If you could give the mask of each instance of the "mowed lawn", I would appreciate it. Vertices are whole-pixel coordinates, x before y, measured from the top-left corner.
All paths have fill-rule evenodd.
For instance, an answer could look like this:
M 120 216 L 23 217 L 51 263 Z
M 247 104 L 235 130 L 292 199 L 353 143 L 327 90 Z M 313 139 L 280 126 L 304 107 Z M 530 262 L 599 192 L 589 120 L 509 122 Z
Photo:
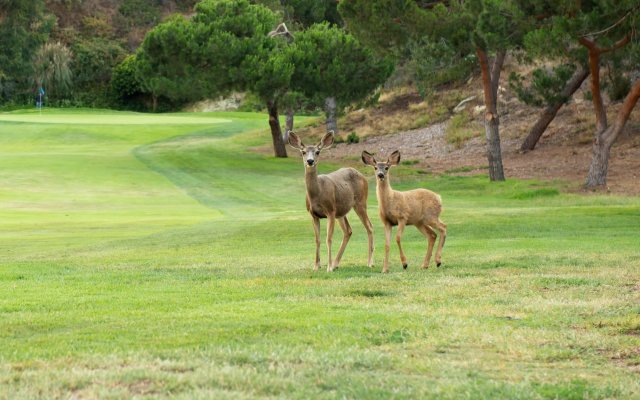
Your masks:
M 252 150 L 270 143 L 266 115 L 238 113 L 150 115 L 111 112 L 46 110 L 0 114 L 0 399 L 192 398 L 298 398 L 577 399 L 640 398 L 640 198 L 559 194 L 558 184 L 516 181 L 490 184 L 485 177 L 426 176 L 405 165 L 391 172 L 395 188 L 429 187 L 443 196 L 448 234 L 441 268 L 419 269 L 427 244 L 416 228 L 408 227 L 402 240 L 410 268 L 402 270 L 396 245 L 392 243 L 390 274 L 382 275 L 383 230 L 378 217 L 372 170 L 360 168 L 370 179 L 369 213 L 375 228 L 375 269 L 366 268 L 366 233 L 354 213 L 350 219 L 354 232 L 339 270 L 313 272 L 314 245 L 312 225 L 304 206 L 303 166 L 297 155 L 279 160 Z M 321 172 L 338 168 L 320 161 Z M 342 234 L 336 228 L 334 255 Z M 321 258 L 326 269 L 326 250 L 323 243 Z

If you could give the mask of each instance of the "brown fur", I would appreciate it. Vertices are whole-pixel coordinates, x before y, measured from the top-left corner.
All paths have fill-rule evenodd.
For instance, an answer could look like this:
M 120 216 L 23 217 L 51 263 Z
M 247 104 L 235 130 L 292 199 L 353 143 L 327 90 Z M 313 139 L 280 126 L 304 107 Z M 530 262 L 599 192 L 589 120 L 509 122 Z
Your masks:
M 369 153 L 365 151 L 361 154 L 363 162 L 375 168 L 377 184 L 376 190 L 379 207 L 379 214 L 385 229 L 385 257 L 383 267 L 383 272 L 388 272 L 388 263 L 391 233 L 393 226 L 398 226 L 396 237 L 403 267 L 407 269 L 407 261 L 401 245 L 401 239 L 403 231 L 406 225 L 414 225 L 428 239 L 428 249 L 422 267 L 426 269 L 429 263 L 436 237 L 436 229 L 440 234 L 435 260 L 438 267 L 441 263 L 441 254 L 446 236 L 446 225 L 439 218 L 442 208 L 442 201 L 439 195 L 427 189 L 417 189 L 404 192 L 397 191 L 392 189 L 389 182 L 389 171 L 390 167 L 399 163 L 401 154 L 397 151 L 392 153 L 387 162 L 379 162 Z
M 312 218 L 316 243 L 316 256 L 314 270 L 318 270 L 320 261 L 319 252 L 320 238 L 319 240 L 320 218 L 327 218 L 327 236 L 326 240 L 328 251 L 328 272 L 338 267 L 345 248 L 352 234 L 352 230 L 347 219 L 347 213 L 353 208 L 367 230 L 369 245 L 368 264 L 371 268 L 373 264 L 373 228 L 367 213 L 368 182 L 364 176 L 353 168 L 343 168 L 325 175 L 317 175 L 317 159 L 323 148 L 329 146 L 334 142 L 332 133 L 326 134 L 317 146 L 305 146 L 294 132 L 289 132 L 289 144 L 301 152 L 305 169 L 306 199 L 306 206 Z M 344 234 L 342 242 L 335 260 L 332 260 L 332 237 L 336 219 L 337 219 Z

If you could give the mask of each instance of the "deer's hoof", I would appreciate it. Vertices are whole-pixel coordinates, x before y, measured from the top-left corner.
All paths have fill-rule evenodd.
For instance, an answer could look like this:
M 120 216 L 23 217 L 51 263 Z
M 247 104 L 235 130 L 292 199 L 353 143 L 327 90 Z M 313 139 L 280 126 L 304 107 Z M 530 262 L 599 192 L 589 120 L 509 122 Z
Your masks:
M 408 268 L 408 264 L 406 263 L 403 264 L 403 269 L 407 270 L 406 269 Z
M 437 267 L 440 267 L 441 266 L 441 262 L 437 262 Z

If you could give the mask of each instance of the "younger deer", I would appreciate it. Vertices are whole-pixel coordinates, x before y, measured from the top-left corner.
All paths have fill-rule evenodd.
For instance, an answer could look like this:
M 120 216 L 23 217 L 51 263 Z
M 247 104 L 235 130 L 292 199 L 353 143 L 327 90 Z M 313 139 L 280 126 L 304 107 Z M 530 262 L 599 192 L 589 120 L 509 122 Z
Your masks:
M 318 270 L 320 262 L 319 250 L 320 242 L 319 234 L 321 218 L 328 218 L 326 243 L 328 248 L 328 273 L 338 267 L 341 258 L 352 233 L 346 214 L 353 208 L 365 227 L 368 237 L 368 266 L 372 268 L 373 260 L 373 228 L 367 213 L 368 182 L 364 176 L 353 168 L 342 168 L 334 172 L 324 175 L 318 175 L 317 170 L 318 157 L 321 150 L 333 144 L 333 132 L 327 133 L 316 146 L 305 146 L 294 132 L 289 132 L 289 144 L 296 149 L 300 150 L 305 168 L 306 198 L 306 207 L 313 220 L 316 245 L 316 254 L 314 270 Z M 332 262 L 332 239 L 336 218 L 344 234 L 343 239 L 335 260 Z
M 369 153 L 363 150 L 362 159 L 365 164 L 374 167 L 377 180 L 377 197 L 379 205 L 379 214 L 385 229 L 385 255 L 383 269 L 384 273 L 388 272 L 388 263 L 390 242 L 392 227 L 398 225 L 396 240 L 398 245 L 403 268 L 407 269 L 407 261 L 401 246 L 401 239 L 403 231 L 406 225 L 414 225 L 428 240 L 428 250 L 421 268 L 428 268 L 436 236 L 435 230 L 439 230 L 440 236 L 435 258 L 437 266 L 441 266 L 441 254 L 446 236 L 446 225 L 439 218 L 442 208 L 441 196 L 433 192 L 425 189 L 417 189 L 404 192 L 396 191 L 391 188 L 389 181 L 389 168 L 400 163 L 400 151 L 394 151 L 386 162 L 379 162 Z

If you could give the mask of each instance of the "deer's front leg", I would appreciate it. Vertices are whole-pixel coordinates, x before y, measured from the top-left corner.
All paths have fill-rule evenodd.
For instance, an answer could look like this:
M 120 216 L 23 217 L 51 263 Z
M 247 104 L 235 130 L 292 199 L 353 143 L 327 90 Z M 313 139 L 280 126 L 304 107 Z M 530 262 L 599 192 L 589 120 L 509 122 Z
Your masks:
M 320 255 L 319 251 L 320 247 L 320 222 L 319 218 L 315 217 L 313 217 L 313 222 L 315 238 L 316 249 L 315 252 L 315 258 L 314 271 L 318 271 L 320 263 Z
M 335 224 L 335 215 L 327 215 L 327 234 L 326 241 L 328 252 L 328 263 L 327 272 L 333 272 L 332 247 L 332 238 L 334 230 Z
M 392 230 L 392 226 L 388 224 L 384 224 L 385 236 L 385 253 L 383 265 L 383 273 L 388 273 L 388 263 L 389 259 L 390 243 Z

